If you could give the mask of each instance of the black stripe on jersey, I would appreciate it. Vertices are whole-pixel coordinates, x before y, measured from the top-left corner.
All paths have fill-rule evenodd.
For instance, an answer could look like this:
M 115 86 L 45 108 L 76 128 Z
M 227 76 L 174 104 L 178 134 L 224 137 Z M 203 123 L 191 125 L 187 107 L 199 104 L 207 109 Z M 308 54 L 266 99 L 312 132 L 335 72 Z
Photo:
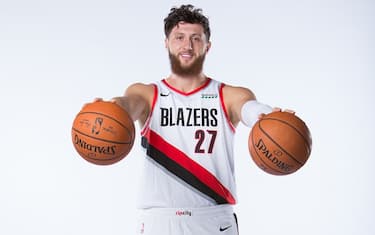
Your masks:
M 199 180 L 199 179 L 186 169 L 171 159 L 165 154 L 157 149 L 153 146 L 149 144 L 146 137 L 142 137 L 141 143 L 143 147 L 147 150 L 147 156 L 151 157 L 152 159 L 172 173 L 197 190 L 207 196 L 211 198 L 218 204 L 228 204 L 228 201 L 205 184 Z

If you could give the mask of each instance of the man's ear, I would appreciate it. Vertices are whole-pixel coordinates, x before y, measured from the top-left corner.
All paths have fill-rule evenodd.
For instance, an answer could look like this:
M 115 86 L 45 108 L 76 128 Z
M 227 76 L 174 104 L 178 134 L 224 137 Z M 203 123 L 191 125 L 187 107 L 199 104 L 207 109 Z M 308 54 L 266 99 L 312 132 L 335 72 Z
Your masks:
M 165 42 L 165 47 L 167 50 L 168 46 L 168 38 L 165 38 L 164 44 Z
M 210 49 L 211 47 L 211 43 L 210 40 L 207 44 L 206 50 L 206 54 Z

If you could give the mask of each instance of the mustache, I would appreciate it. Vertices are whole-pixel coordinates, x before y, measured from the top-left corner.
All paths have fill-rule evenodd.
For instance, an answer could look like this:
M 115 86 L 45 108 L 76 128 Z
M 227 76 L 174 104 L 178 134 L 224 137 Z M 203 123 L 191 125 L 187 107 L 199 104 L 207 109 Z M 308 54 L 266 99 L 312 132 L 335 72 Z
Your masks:
M 183 76 L 190 76 L 199 75 L 203 70 L 203 64 L 205 60 L 205 54 L 197 57 L 194 62 L 191 65 L 183 67 L 177 55 L 172 54 L 169 50 L 169 58 L 172 72 L 178 75 Z M 178 54 L 185 53 L 193 53 L 191 52 L 185 51 L 187 52 L 182 52 Z

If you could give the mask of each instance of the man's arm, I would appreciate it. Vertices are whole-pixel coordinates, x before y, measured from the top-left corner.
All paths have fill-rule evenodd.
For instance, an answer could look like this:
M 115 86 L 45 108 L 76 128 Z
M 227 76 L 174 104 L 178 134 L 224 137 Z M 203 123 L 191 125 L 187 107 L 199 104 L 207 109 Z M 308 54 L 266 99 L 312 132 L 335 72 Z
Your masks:
M 117 97 L 112 98 L 112 101 L 119 105 L 126 110 L 131 117 L 133 121 L 139 121 L 141 126 L 143 126 L 151 110 L 152 102 L 154 98 L 154 89 L 155 89 L 154 85 L 150 84 L 135 83 L 135 84 L 129 86 L 126 90 L 123 96 Z
M 238 124 L 241 120 L 241 112 L 243 105 L 247 102 L 251 100 L 256 100 L 255 96 L 251 90 L 243 87 L 238 87 L 227 85 L 226 84 L 223 88 L 224 104 L 228 113 L 229 117 L 231 121 L 234 126 L 237 126 Z

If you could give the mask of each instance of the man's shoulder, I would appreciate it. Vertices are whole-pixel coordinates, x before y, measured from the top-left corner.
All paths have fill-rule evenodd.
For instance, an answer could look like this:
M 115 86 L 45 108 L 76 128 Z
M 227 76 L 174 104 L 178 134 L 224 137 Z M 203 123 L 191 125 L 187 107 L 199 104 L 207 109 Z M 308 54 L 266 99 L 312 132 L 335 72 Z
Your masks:
M 155 84 L 152 83 L 148 84 L 137 82 L 139 83 L 134 83 L 130 85 L 127 89 L 127 91 L 134 92 L 138 92 L 136 93 L 140 92 L 143 93 L 141 92 L 153 91 L 155 87 Z
M 223 90 L 224 90 L 230 93 L 238 93 L 239 95 L 246 94 L 252 94 L 252 92 L 249 88 L 241 86 L 237 86 L 228 84 L 225 83 L 223 86 Z
M 152 102 L 154 95 L 156 89 L 154 84 L 137 83 L 133 83 L 135 84 L 132 84 L 126 89 L 125 94 L 127 96 L 131 96 L 140 98 L 146 101 L 147 102 Z

